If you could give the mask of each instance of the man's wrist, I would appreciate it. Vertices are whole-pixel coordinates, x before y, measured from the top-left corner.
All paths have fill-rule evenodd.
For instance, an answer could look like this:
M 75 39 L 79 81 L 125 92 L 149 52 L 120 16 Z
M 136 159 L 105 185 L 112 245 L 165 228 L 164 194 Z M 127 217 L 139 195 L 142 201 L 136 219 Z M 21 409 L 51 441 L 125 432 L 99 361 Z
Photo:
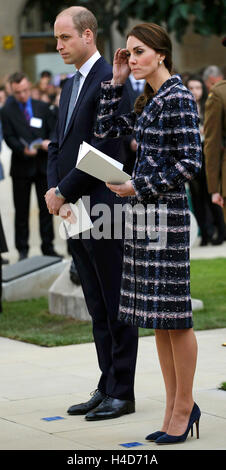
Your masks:
M 55 194 L 58 198 L 66 200 L 65 199 L 65 198 L 60 191 L 58 185 L 55 189 Z

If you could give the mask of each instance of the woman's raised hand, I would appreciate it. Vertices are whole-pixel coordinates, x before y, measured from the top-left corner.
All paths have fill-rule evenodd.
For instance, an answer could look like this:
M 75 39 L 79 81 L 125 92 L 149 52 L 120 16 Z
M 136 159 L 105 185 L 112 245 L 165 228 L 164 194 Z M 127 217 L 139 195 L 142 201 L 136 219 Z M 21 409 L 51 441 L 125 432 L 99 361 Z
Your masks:
M 118 84 L 124 84 L 127 79 L 130 73 L 130 68 L 128 64 L 128 57 L 127 50 L 125 49 L 119 49 L 121 48 L 117 49 L 114 56 L 113 65 L 113 83 Z

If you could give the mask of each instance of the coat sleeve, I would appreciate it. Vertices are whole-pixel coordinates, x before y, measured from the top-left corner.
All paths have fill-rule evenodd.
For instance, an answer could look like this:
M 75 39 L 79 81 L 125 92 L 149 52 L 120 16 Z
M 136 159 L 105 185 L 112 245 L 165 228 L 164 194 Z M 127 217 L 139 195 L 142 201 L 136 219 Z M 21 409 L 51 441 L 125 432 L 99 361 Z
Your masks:
M 101 85 L 101 92 L 96 125 L 95 132 L 95 136 L 99 138 L 104 138 L 108 137 L 112 138 L 119 137 L 125 135 L 129 135 L 133 133 L 136 118 L 136 114 L 132 112 L 125 114 L 117 114 L 118 109 L 120 105 L 124 87 L 121 85 L 113 85 L 109 82 L 103 82 Z
M 160 130 L 167 137 L 170 132 L 170 147 L 168 139 L 164 146 L 164 140 L 162 146 L 162 155 L 164 154 L 165 158 L 159 158 L 159 162 L 154 168 L 149 162 L 148 155 L 146 158 L 146 168 L 145 175 L 139 175 L 131 180 L 137 197 L 140 200 L 147 197 L 174 190 L 197 175 L 200 170 L 202 162 L 202 153 L 199 129 L 199 120 L 195 101 L 191 98 L 184 98 L 182 94 L 178 94 L 177 98 L 172 101 L 172 104 L 169 103 L 170 112 L 169 116 L 166 120 L 166 126 Z
M 21 143 L 15 132 L 12 121 L 9 111 L 5 106 L 2 110 L 2 122 L 3 136 L 5 141 L 7 145 L 12 151 L 16 153 L 21 157 L 27 161 L 29 157 L 24 154 L 24 151 L 25 145 Z
M 56 187 L 58 183 L 59 179 L 58 175 L 57 166 L 58 159 L 59 145 L 57 136 L 59 123 L 57 120 L 57 122 L 54 134 L 52 137 L 50 144 L 48 146 L 48 153 L 47 172 L 48 188 Z
M 210 94 L 206 102 L 205 109 L 204 132 L 205 137 L 204 144 L 204 149 L 206 168 L 208 189 L 210 193 L 220 192 L 221 165 L 222 153 L 222 144 L 223 140 L 222 131 L 222 121 L 224 110 L 222 101 L 217 93 L 213 90 Z

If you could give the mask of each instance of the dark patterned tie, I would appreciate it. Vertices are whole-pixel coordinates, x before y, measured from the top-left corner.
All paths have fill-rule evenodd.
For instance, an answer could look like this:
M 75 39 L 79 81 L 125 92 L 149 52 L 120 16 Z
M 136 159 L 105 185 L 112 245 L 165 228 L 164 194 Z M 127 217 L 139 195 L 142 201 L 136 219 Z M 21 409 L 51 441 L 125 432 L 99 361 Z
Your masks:
M 78 71 L 75 72 L 74 78 L 71 95 L 69 104 L 67 118 L 64 133 L 66 132 L 70 119 L 74 109 L 76 100 L 78 93 L 80 82 L 81 73 Z

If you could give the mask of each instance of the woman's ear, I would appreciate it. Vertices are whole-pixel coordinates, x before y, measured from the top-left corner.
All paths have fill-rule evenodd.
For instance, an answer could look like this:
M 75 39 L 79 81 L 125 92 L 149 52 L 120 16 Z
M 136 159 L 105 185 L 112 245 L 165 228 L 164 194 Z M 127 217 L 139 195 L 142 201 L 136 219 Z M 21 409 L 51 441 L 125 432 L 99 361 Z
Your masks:
M 163 61 L 164 63 L 165 55 L 159 54 L 158 63 L 160 65 L 162 65 Z

